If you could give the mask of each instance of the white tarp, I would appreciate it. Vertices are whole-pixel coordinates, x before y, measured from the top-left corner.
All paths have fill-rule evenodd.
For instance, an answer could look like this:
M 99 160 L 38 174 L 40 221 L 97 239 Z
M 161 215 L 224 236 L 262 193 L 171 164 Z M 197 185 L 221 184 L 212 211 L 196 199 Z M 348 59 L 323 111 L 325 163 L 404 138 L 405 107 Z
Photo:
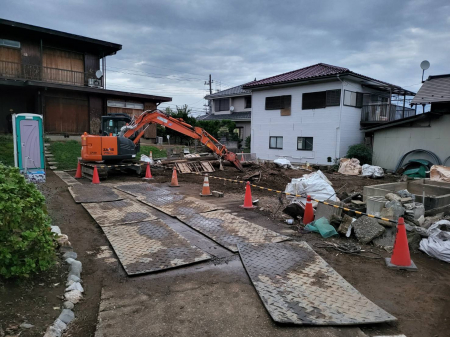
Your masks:
M 345 175 L 359 175 L 361 172 L 361 168 L 359 160 L 355 158 L 350 159 L 348 158 L 341 158 L 340 160 L 340 164 L 338 172 Z
M 449 230 L 450 230 L 450 221 L 446 220 L 442 220 L 433 224 L 428 230 L 429 237 L 421 240 L 420 245 L 420 249 L 430 256 L 434 257 L 443 261 L 450 263 L 450 231 L 440 230 L 443 225 Z
M 147 156 L 143 154 L 142 153 L 140 160 L 141 161 L 146 162 L 151 164 L 149 165 L 153 165 L 154 164 L 154 160 Z
M 373 178 L 380 178 L 384 176 L 384 172 L 382 168 L 378 166 L 374 166 L 366 164 L 365 163 L 362 167 L 362 176 L 367 176 Z
M 326 177 L 319 169 L 318 171 L 305 175 L 300 178 L 295 178 L 291 180 L 291 183 L 288 183 L 285 190 L 286 193 L 309 195 L 313 198 L 322 201 L 324 200 L 337 201 L 337 198 L 335 194 L 335 191 Z M 302 203 L 306 205 L 306 198 L 299 198 Z

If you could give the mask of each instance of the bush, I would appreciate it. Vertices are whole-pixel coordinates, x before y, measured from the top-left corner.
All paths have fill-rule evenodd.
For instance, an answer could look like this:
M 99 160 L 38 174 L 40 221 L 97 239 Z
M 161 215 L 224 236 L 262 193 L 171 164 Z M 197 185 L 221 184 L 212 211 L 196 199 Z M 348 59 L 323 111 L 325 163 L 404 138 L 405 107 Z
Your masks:
M 6 166 L 0 163 L 0 275 L 6 278 L 15 277 L 27 277 L 32 273 L 46 270 L 54 264 L 55 258 L 55 244 L 53 239 L 54 235 L 50 229 L 50 220 L 46 212 L 45 199 L 32 183 L 27 183 L 17 168 Z
M 346 158 L 357 158 L 360 162 L 361 165 L 367 164 L 371 164 L 372 162 L 372 150 L 363 144 L 356 144 L 351 146 L 350 146 L 347 153 Z
M 245 147 L 249 149 L 250 149 L 251 145 L 251 136 L 247 136 L 245 140 Z

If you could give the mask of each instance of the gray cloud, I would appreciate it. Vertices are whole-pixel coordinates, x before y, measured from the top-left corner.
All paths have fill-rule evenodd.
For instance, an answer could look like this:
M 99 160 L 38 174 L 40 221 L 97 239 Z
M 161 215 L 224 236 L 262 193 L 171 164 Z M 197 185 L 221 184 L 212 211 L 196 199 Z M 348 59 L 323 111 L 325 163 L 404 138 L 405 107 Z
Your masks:
M 277 1 L 236 0 L 224 1 L 125 1 L 110 0 L 88 1 L 84 0 L 68 1 L 47 0 L 38 4 L 34 1 L 17 0 L 3 5 L 1 17 L 5 18 L 101 39 L 122 44 L 123 50 L 108 59 L 108 86 L 112 88 L 174 97 L 172 104 L 191 104 L 196 113 L 201 113 L 206 87 L 203 83 L 211 72 L 217 89 L 236 85 L 321 62 L 346 67 L 356 72 L 415 90 L 420 87 L 421 72 L 419 65 L 424 58 L 432 62 L 428 74 L 449 73 L 448 58 L 450 54 L 450 7 L 447 1 Z

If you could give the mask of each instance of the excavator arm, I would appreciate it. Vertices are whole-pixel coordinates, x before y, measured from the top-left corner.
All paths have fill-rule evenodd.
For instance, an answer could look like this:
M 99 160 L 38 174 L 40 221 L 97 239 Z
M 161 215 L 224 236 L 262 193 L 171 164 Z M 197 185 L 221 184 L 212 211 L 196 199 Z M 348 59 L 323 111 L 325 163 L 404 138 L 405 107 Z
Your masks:
M 124 127 L 123 133 L 123 137 L 131 139 L 134 135 L 133 143 L 137 144 L 144 133 L 147 126 L 151 123 L 155 123 L 174 130 L 199 141 L 215 153 L 221 158 L 228 161 L 241 171 L 243 171 L 243 168 L 235 153 L 228 151 L 227 148 L 205 130 L 199 127 L 194 127 L 189 124 L 184 122 L 182 118 L 174 118 L 165 114 L 159 110 L 150 110 L 142 112 L 142 114 L 128 125 Z M 140 131 L 136 134 L 139 129 Z

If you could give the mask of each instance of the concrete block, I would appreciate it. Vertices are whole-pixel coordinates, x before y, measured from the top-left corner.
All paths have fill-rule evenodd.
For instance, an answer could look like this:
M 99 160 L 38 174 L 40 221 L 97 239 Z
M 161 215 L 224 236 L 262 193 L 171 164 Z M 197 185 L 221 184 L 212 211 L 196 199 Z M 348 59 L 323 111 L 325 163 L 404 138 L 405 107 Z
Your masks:
M 324 217 L 330 222 L 332 215 L 335 215 L 339 217 L 342 215 L 342 209 L 333 207 L 334 206 L 327 205 L 320 203 L 317 206 L 317 207 L 315 215 L 315 219 L 319 219 L 323 217 Z M 343 206 L 343 203 L 339 202 L 330 202 L 330 204 L 334 204 L 336 205 Z
M 216 197 L 224 197 L 224 193 L 222 192 L 216 191 L 212 191 L 212 195 Z
M 387 201 L 388 200 L 383 197 L 371 197 L 367 198 L 366 202 L 367 204 L 367 213 L 370 214 L 381 213 L 381 211 L 385 206 L 385 204 Z

